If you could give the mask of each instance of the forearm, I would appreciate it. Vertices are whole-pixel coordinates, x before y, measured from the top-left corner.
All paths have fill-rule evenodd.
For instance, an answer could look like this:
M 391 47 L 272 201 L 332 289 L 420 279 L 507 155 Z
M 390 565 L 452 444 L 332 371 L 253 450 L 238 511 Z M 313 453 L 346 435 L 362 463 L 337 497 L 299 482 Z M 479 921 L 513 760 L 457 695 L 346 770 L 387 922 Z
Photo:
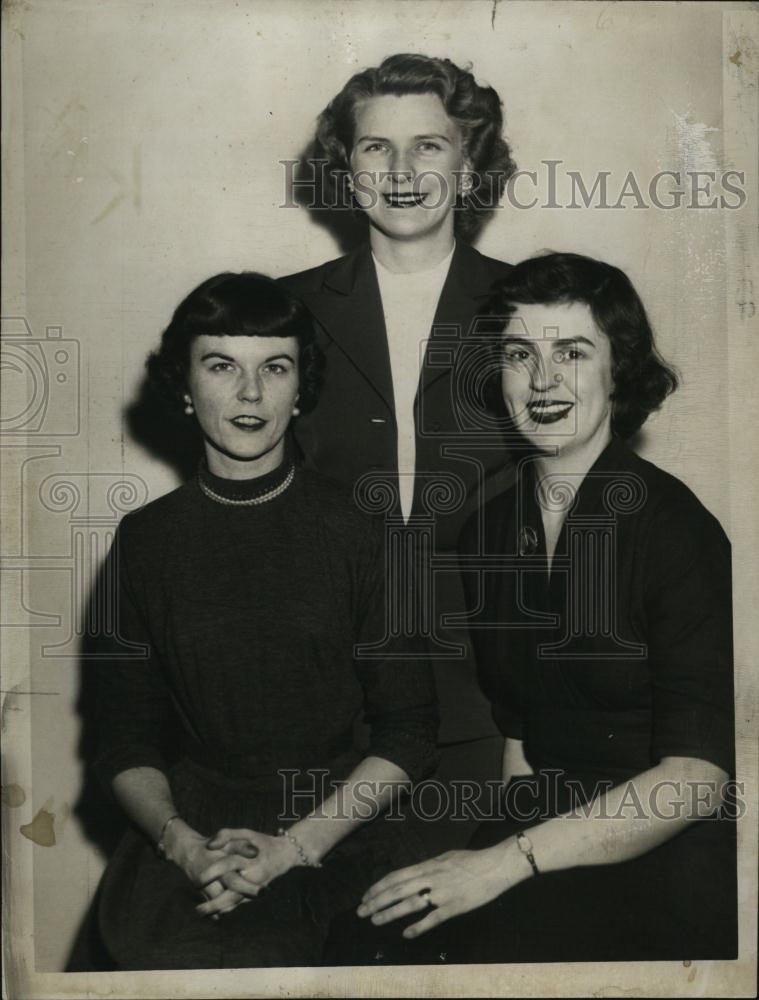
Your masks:
M 112 783 L 114 795 L 129 819 L 143 831 L 156 846 L 164 832 L 163 843 L 166 857 L 180 864 L 184 858 L 183 851 L 187 840 L 196 840 L 197 834 L 181 817 L 166 826 L 169 819 L 178 815 L 167 777 L 162 771 L 149 767 L 134 767 L 117 774 Z
M 130 820 L 140 827 L 151 840 L 157 842 L 167 820 L 177 812 L 167 778 L 163 772 L 151 767 L 134 767 L 117 774 L 113 780 L 112 785 L 114 796 Z
M 557 817 L 532 828 L 527 832 L 536 864 L 543 873 L 575 867 L 619 863 L 638 857 L 674 837 L 695 820 L 713 812 L 720 804 L 719 790 L 728 775 L 715 765 L 693 758 L 666 758 L 657 766 L 610 790 L 584 809 L 578 808 L 573 814 Z M 498 846 L 514 862 L 518 845 L 512 837 Z M 518 870 L 525 871 L 522 863 Z
M 340 841 L 363 823 L 375 818 L 389 806 L 393 799 L 403 788 L 408 787 L 409 777 L 400 767 L 381 758 L 371 756 L 364 759 L 350 774 L 345 784 L 341 786 L 310 814 L 292 826 L 289 831 L 297 840 L 309 858 L 315 861 L 321 859 Z

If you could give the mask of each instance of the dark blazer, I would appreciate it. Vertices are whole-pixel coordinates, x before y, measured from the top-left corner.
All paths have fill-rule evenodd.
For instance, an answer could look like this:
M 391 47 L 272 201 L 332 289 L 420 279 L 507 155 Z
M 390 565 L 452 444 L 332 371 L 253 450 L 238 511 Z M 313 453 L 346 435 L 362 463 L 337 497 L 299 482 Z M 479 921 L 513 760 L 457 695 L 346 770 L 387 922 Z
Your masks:
M 346 256 L 280 280 L 307 305 L 316 321 L 319 341 L 327 359 L 325 384 L 316 410 L 295 420 L 294 435 L 307 465 L 351 486 L 366 472 L 385 472 L 389 481 L 397 486 L 397 434 L 390 363 L 380 292 L 368 242 Z M 444 515 L 436 511 L 438 548 L 453 549 L 463 522 L 475 504 L 479 485 L 484 481 L 487 496 L 506 485 L 503 448 L 492 432 L 483 435 L 454 370 L 460 366 L 468 344 L 471 362 L 475 335 L 471 322 L 481 312 L 495 282 L 506 275 L 512 265 L 484 256 L 467 244 L 457 241 L 450 269 L 442 291 L 426 351 L 415 407 L 417 439 L 414 514 L 430 510 L 423 491 L 432 474 L 455 475 L 466 497 L 459 509 Z M 445 454 L 446 447 L 464 453 L 464 457 Z M 481 459 L 481 475 L 473 461 Z

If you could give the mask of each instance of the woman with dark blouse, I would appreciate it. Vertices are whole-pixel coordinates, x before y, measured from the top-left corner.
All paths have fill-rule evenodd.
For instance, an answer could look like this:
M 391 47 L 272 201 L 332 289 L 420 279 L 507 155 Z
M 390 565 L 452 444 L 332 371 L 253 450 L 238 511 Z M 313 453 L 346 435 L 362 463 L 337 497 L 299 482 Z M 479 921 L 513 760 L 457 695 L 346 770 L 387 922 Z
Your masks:
M 674 373 L 658 358 L 644 308 L 627 277 L 615 267 L 573 254 L 550 254 L 520 263 L 498 287 L 491 324 L 502 398 L 517 453 L 518 477 L 512 490 L 488 503 L 465 527 L 459 548 L 481 681 L 504 739 L 503 782 L 494 821 L 483 823 L 467 851 L 454 851 L 390 874 L 366 893 L 358 912 L 380 926 L 405 917 L 406 949 L 395 960 L 465 962 L 731 958 L 736 956 L 735 802 L 730 780 L 734 770 L 730 545 L 719 524 L 682 482 L 638 456 L 625 444 L 676 385 Z
M 350 906 L 399 856 L 420 857 L 404 823 L 384 812 L 408 783 L 426 775 L 435 765 L 436 713 L 431 675 L 423 661 L 362 659 L 356 646 L 384 635 L 384 587 L 381 531 L 356 508 L 347 489 L 293 464 L 283 444 L 292 416 L 315 405 L 322 362 L 306 309 L 280 285 L 257 274 L 221 274 L 204 282 L 180 304 L 148 368 L 195 414 L 204 438 L 205 459 L 195 479 L 121 521 L 108 569 L 119 577 L 119 646 L 101 645 L 98 678 L 101 737 L 97 768 L 133 824 L 106 868 L 99 921 L 106 945 L 121 969 L 318 965 L 331 917 Z M 371 734 L 366 752 L 354 744 L 354 721 L 363 709 Z

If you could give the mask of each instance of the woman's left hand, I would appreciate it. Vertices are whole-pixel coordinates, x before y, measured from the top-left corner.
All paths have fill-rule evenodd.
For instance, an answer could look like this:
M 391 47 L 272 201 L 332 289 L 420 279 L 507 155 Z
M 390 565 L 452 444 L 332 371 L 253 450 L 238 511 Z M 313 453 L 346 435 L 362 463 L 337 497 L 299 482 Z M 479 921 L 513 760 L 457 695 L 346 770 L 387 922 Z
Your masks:
M 467 912 L 488 903 L 520 880 L 511 876 L 502 850 L 489 848 L 481 850 L 461 850 L 451 851 L 419 864 L 390 873 L 366 891 L 357 912 L 360 917 L 371 917 L 373 924 L 381 925 L 413 913 L 424 913 L 424 918 L 403 930 L 403 937 L 413 938 L 428 931 L 454 916 Z
M 257 849 L 257 855 L 249 861 L 247 865 L 234 871 L 228 871 L 223 861 L 214 863 L 204 872 L 203 877 L 208 880 L 218 879 L 224 886 L 226 891 L 198 906 L 196 911 L 202 915 L 213 915 L 227 912 L 240 903 L 240 897 L 252 898 L 275 879 L 300 863 L 298 852 L 292 842 L 282 837 L 275 837 L 248 829 L 224 829 L 218 831 L 208 842 L 207 847 L 212 850 L 222 850 L 228 854 L 241 854 L 249 845 Z

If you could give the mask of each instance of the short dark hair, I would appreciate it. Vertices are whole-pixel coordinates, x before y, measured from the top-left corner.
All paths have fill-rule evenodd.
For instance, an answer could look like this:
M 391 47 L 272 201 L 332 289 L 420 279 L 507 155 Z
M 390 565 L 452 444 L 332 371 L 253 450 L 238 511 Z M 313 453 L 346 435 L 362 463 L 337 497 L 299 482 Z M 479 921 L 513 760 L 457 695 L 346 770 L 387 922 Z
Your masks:
M 281 284 L 262 274 L 251 272 L 236 273 L 226 272 L 208 278 L 193 290 L 177 307 L 170 323 L 163 333 L 160 348 L 149 356 L 146 363 L 150 381 L 163 396 L 181 407 L 190 360 L 190 351 L 192 340 L 201 335 L 257 336 L 262 337 L 295 337 L 299 346 L 299 392 L 298 407 L 303 414 L 316 405 L 322 380 L 324 357 L 316 342 L 313 323 L 306 307 Z
M 439 97 L 448 115 L 461 128 L 466 156 L 472 166 L 474 186 L 458 208 L 455 216 L 457 229 L 465 236 L 472 236 L 497 205 L 507 181 L 516 169 L 509 146 L 502 135 L 503 117 L 500 98 L 492 87 L 479 85 L 469 69 L 461 69 L 450 60 L 417 54 L 395 54 L 387 58 L 377 67 L 367 69 L 351 77 L 340 92 L 319 116 L 315 148 L 316 157 L 326 160 L 328 176 L 337 192 L 342 193 L 341 180 L 348 172 L 355 131 L 355 110 L 358 103 L 374 96 L 434 93 Z
M 587 305 L 598 328 L 608 337 L 611 346 L 613 383 L 611 428 L 614 435 L 624 439 L 632 436 L 678 385 L 677 373 L 657 353 L 652 329 L 642 302 L 630 280 L 622 269 L 580 254 L 551 252 L 522 261 L 513 267 L 505 279 L 498 282 L 488 306 L 492 320 L 482 326 L 493 334 L 497 330 L 502 334 L 520 304 L 562 304 L 578 302 Z M 503 405 L 498 376 L 493 376 L 487 388 L 487 399 L 492 403 L 500 397 L 500 413 Z

